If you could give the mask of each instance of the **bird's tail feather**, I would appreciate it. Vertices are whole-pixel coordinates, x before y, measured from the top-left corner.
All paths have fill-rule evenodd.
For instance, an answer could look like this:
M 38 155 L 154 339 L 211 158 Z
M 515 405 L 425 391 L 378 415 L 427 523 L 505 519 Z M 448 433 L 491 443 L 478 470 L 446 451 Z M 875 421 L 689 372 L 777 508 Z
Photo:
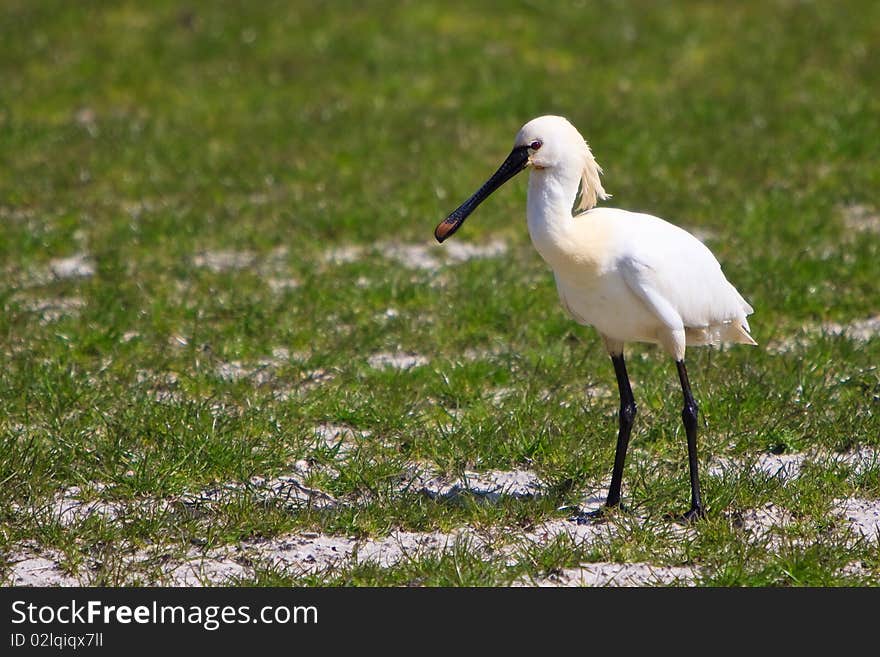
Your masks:
M 726 342 L 754 345 L 758 345 L 749 333 L 748 326 L 745 322 L 732 321 L 705 327 L 686 327 L 686 340 L 688 346 L 717 345 Z

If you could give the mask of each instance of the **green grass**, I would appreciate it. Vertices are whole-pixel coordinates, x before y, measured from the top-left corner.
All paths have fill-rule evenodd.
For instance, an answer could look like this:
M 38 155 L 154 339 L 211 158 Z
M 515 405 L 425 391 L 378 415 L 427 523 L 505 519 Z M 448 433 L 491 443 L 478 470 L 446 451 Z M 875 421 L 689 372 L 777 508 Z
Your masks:
M 880 309 L 880 234 L 848 228 L 845 209 L 857 204 L 879 214 L 880 6 L 876 2 L 602 3 L 193 3 L 5 2 L 0 39 L 0 549 L 9 561 L 26 546 L 57 553 L 66 569 L 110 586 L 132 580 L 124 559 L 140 550 L 158 551 L 134 581 L 156 582 L 163 558 L 301 532 L 380 538 L 395 530 L 503 532 L 557 519 L 611 474 L 618 401 L 589 391 L 614 387 L 613 371 L 594 331 L 573 325 L 559 307 L 551 274 L 530 245 L 524 221 L 525 183 L 515 180 L 486 203 L 454 239 L 480 246 L 496 238 L 509 245 L 505 255 L 415 270 L 383 255 L 392 243 L 425 245 L 441 260 L 444 250 L 433 246 L 433 227 L 495 169 L 520 125 L 537 114 L 564 113 L 582 130 L 603 167 L 613 206 L 644 210 L 705 233 L 728 276 L 757 310 L 751 323 L 760 347 L 689 351 L 689 369 L 701 410 L 700 461 L 755 458 L 770 451 L 835 453 L 880 446 L 880 338 L 861 341 L 802 328 L 866 319 Z M 703 476 L 710 519 L 685 533 L 671 530 L 665 515 L 684 510 L 689 495 L 675 368 L 657 348 L 634 345 L 627 352 L 639 409 L 623 494 L 636 515 L 612 517 L 613 532 L 588 545 L 559 538 L 488 557 L 464 538 L 445 554 L 424 555 L 389 568 L 361 562 L 307 576 L 262 562 L 240 583 L 338 585 L 501 585 L 598 560 L 698 566 L 705 585 L 859 585 L 879 582 L 878 545 L 846 534 L 831 499 L 880 497 L 877 465 L 860 472 L 820 461 L 791 482 L 749 471 Z M 452 477 L 465 470 L 532 469 L 547 486 L 542 498 L 451 504 L 400 487 L 413 463 Z M 332 509 L 292 509 L 243 492 L 194 514 L 180 511 L 180 500 L 213 486 L 282 475 L 303 458 L 314 466 L 307 482 L 343 503 Z M 79 485 L 83 499 L 119 503 L 125 515 L 66 524 L 38 512 L 53 495 Z M 768 543 L 744 538 L 730 518 L 772 503 L 794 517 Z M 314 442 L 314 427 L 326 422 L 371 432 L 346 455 Z M 403 371 L 370 367 L 370 355 L 400 350 L 424 355 L 428 364 Z M 53 260 L 85 253 L 93 275 L 62 280 L 49 274 Z M 198 255 L 220 251 L 250 254 L 245 266 L 217 271 L 198 265 Z M 328 260 L 328 251 L 356 246 L 363 252 L 351 261 Z M 232 362 L 266 375 L 222 376 Z M 167 500 L 169 507 L 138 511 L 143 500 Z M 782 354 L 764 347 L 803 337 Z M 862 562 L 861 576 L 843 567 Z

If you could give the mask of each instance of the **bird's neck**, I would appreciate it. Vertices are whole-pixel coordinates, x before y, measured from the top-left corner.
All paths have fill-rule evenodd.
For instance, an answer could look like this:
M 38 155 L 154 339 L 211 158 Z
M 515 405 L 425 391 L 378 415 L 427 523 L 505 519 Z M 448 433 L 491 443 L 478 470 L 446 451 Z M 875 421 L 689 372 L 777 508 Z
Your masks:
M 545 169 L 535 169 L 530 172 L 527 206 L 527 219 L 530 236 L 535 247 L 546 261 L 552 265 L 558 254 L 565 246 L 565 234 L 569 230 L 572 218 L 572 210 L 577 193 L 580 180 L 579 172 L 573 169 L 569 171 L 557 167 Z

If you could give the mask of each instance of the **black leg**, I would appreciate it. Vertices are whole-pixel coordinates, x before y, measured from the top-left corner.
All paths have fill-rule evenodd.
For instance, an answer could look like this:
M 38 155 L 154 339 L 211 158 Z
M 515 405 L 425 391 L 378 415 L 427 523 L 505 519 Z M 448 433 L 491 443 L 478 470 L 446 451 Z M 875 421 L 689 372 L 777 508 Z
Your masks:
M 622 479 L 625 460 L 633 424 L 637 411 L 627 372 L 623 355 L 619 354 L 612 357 L 620 395 L 619 430 L 612 478 L 605 506 L 612 507 L 619 505 L 621 494 Z
M 625 460 L 633 424 L 637 411 L 626 368 L 623 353 L 611 356 L 615 371 L 620 395 L 619 430 L 612 478 L 607 499 L 603 508 L 593 512 L 578 515 L 574 519 L 580 524 L 584 524 L 598 518 L 602 518 L 606 508 L 618 507 L 620 503 L 622 480 Z
M 684 520 L 691 521 L 705 516 L 701 500 L 698 469 L 696 435 L 697 431 L 698 406 L 692 394 L 684 361 L 680 360 L 676 362 L 684 399 L 684 404 L 682 412 L 682 417 L 687 437 L 689 468 L 691 491 L 691 508 L 684 516 Z

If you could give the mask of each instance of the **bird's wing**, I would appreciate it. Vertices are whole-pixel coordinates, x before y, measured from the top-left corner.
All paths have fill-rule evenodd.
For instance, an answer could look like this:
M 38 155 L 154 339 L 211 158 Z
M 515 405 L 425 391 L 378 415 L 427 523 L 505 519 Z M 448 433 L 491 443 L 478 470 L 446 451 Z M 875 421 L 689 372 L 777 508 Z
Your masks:
M 753 310 L 725 277 L 717 260 L 706 247 L 682 231 L 681 235 L 691 238 L 666 248 L 643 249 L 639 252 L 627 254 L 619 263 L 622 275 L 627 285 L 652 311 L 665 325 L 674 330 L 683 326 L 689 328 L 703 328 L 737 321 L 747 328 L 746 315 Z
M 683 320 L 681 315 L 658 288 L 656 272 L 652 266 L 635 256 L 630 255 L 621 259 L 619 263 L 619 269 L 625 282 L 629 288 L 665 326 L 674 331 L 683 329 Z

